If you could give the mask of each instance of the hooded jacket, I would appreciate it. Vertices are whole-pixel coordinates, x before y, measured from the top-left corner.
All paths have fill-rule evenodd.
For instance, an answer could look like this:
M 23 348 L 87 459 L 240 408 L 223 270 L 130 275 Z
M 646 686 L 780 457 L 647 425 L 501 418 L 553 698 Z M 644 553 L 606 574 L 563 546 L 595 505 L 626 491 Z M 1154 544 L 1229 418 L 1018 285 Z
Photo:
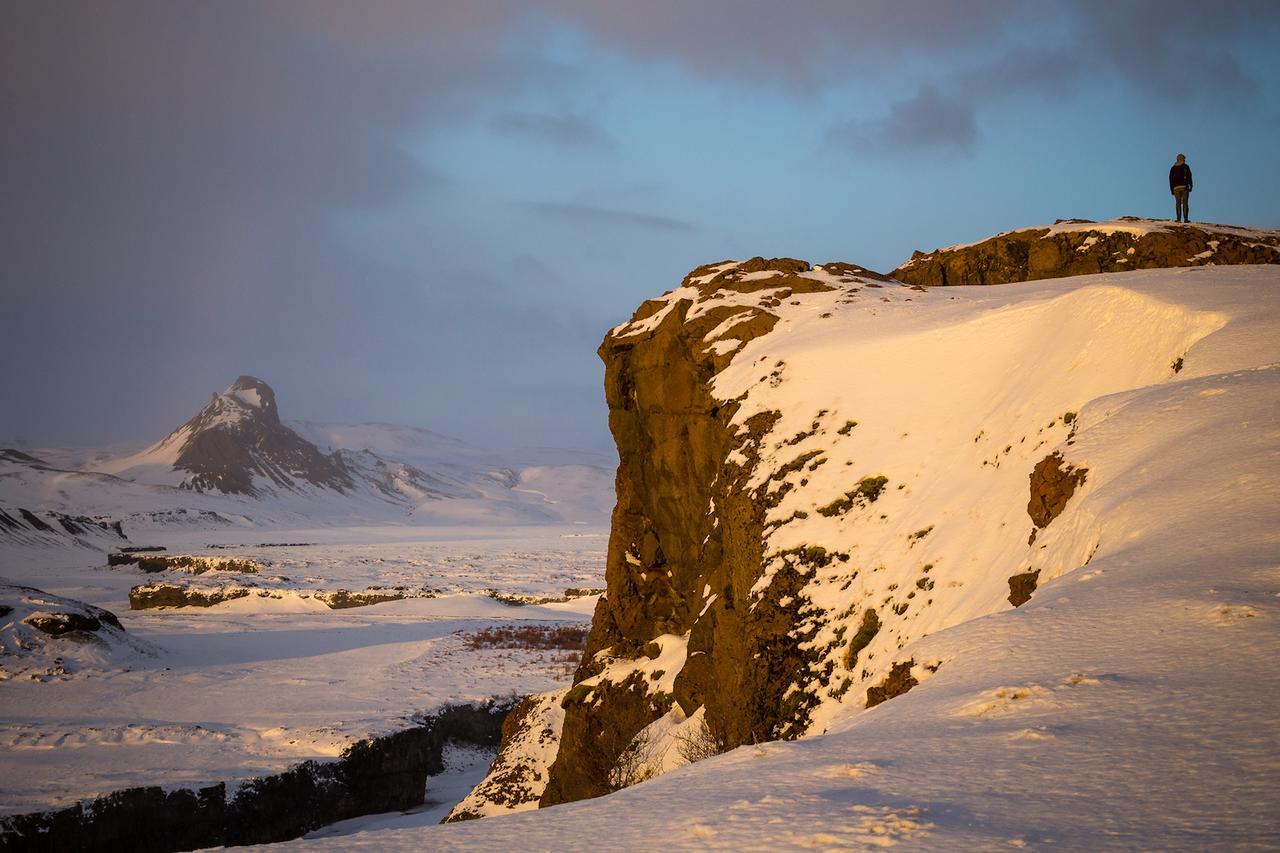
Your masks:
M 1185 186 L 1189 192 L 1192 188 L 1192 173 L 1190 167 L 1184 162 L 1177 163 L 1171 168 L 1169 176 L 1169 183 L 1171 191 L 1179 186 Z

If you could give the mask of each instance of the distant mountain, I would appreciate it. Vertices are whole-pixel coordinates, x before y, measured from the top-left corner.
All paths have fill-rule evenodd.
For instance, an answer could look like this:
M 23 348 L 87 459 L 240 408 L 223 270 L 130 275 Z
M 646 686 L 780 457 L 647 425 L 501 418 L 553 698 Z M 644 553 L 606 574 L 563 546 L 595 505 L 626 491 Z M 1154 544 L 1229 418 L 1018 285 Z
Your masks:
M 26 510 L 93 517 L 94 521 L 122 521 L 126 532 L 151 527 L 289 526 L 301 523 L 341 524 L 355 522 L 434 524 L 606 524 L 612 507 L 615 458 L 612 454 L 539 448 L 508 451 L 481 449 L 425 429 L 381 423 L 343 425 L 281 420 L 274 390 L 260 378 L 242 375 L 181 426 L 141 452 L 118 453 L 48 448 L 0 450 L 0 508 L 19 521 Z M 37 531 L 20 531 L 28 539 Z
M 98 464 L 96 470 L 140 481 L 174 486 L 195 491 L 257 496 L 281 489 L 296 491 L 302 483 L 346 493 L 356 485 L 338 454 L 326 454 L 280 422 L 274 391 L 263 381 L 251 376 L 240 376 L 228 389 L 214 396 L 201 411 L 158 443 L 135 455 Z

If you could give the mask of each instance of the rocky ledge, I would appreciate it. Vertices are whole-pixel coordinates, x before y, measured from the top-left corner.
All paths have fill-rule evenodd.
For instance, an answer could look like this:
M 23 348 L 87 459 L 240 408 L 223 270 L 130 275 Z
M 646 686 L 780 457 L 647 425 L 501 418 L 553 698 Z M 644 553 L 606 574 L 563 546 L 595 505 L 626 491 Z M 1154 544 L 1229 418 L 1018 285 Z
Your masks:
M 130 610 L 178 607 L 210 607 L 229 601 L 252 596 L 274 599 L 294 598 L 313 599 L 322 603 L 331 609 L 347 609 L 412 598 L 436 598 L 436 591 L 423 588 L 395 587 L 369 587 L 363 590 L 315 590 L 256 586 L 245 583 L 206 584 L 160 581 L 133 586 L 129 591 Z
M 930 286 L 998 284 L 1127 270 L 1233 264 L 1280 264 L 1280 232 L 1203 223 L 1180 224 L 1167 221 L 1122 217 L 1105 223 L 1079 219 L 1059 220 L 1053 225 L 1003 233 L 977 243 L 916 253 L 890 275 L 905 283 Z

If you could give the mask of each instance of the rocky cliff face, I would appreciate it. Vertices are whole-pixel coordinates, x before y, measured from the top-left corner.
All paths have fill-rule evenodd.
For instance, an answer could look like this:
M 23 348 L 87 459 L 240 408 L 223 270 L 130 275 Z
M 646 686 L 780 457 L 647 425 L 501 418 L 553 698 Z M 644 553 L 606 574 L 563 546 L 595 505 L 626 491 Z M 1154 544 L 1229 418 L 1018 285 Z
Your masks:
M 1097 520 L 1074 509 L 1097 484 L 1090 461 L 1072 447 L 1090 401 L 1170 380 L 1195 358 L 1194 345 L 1223 324 L 1222 316 L 1165 303 L 1156 278 L 1135 289 L 1104 282 L 964 294 L 889 279 L 853 265 L 758 259 L 703 266 L 607 335 L 601 348 L 611 426 L 620 455 L 607 568 L 608 589 L 595 612 L 584 660 L 569 690 L 537 699 L 558 704 L 559 742 L 539 803 L 548 805 L 597 796 L 738 745 L 808 734 L 892 700 L 927 680 L 948 662 L 911 653 L 912 643 L 930 634 L 1025 603 L 1046 583 L 1088 562 L 1098 544 Z M 549 738 L 511 738 L 497 768 L 526 767 L 507 809 L 525 807 L 540 783 Z M 499 813 L 504 807 L 480 787 L 466 816 Z M 1179 250 L 1186 257 L 1200 237 L 1188 237 Z
M 1049 227 L 1027 229 L 1001 234 L 975 244 L 914 253 L 913 257 L 891 274 L 900 281 L 921 285 L 988 285 L 1126 270 L 1231 264 L 1280 264 L 1280 233 L 1210 224 L 1181 224 L 1125 216 L 1115 221 L 1061 220 Z
M 853 268 L 813 274 L 805 261 L 754 259 L 743 264 L 722 264 L 696 269 L 681 285 L 686 297 L 644 303 L 629 323 L 611 332 L 601 347 L 611 428 L 621 453 L 607 567 L 608 592 L 597 607 L 578 685 L 566 700 L 561 749 L 542 802 L 550 804 L 602 794 L 626 781 L 611 777 L 619 759 L 641 729 L 668 712 L 675 702 L 688 715 L 707 703 L 708 725 L 731 746 L 797 732 L 803 710 L 783 696 L 795 671 L 812 662 L 791 632 L 796 620 L 795 608 L 776 605 L 794 578 L 779 577 L 777 595 L 765 596 L 766 606 L 753 609 L 750 592 L 758 578 L 763 554 L 763 503 L 744 486 L 744 476 L 755 466 L 755 446 L 773 423 L 771 415 L 758 416 L 742 433 L 731 424 L 738 403 L 714 398 L 710 381 L 746 341 L 769 332 L 779 320 L 769 309 L 796 294 L 830 291 L 834 280 L 857 280 Z M 665 671 L 645 664 L 673 655 L 679 668 Z M 712 588 L 719 602 L 708 615 L 703 589 Z M 746 695 L 761 700 L 745 704 L 732 698 Z

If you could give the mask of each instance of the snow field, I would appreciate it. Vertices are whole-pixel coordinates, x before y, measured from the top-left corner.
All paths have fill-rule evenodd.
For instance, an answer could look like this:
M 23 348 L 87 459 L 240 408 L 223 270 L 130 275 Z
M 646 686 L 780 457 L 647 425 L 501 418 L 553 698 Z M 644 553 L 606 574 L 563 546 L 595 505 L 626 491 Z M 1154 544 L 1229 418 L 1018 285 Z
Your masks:
M 238 599 L 215 607 L 129 611 L 128 586 L 173 573 L 146 576 L 133 567 L 104 568 L 102 556 L 81 550 L 3 552 L 4 571 L 19 581 L 107 607 L 118 615 L 132 642 L 149 650 L 48 683 L 17 680 L 3 684 L 0 739 L 10 771 L 0 783 L 0 808 L 7 814 L 51 808 L 134 785 L 199 786 L 277 772 L 302 760 L 333 758 L 355 740 L 398 730 L 444 704 L 545 691 L 567 683 L 574 665 L 564 651 L 470 647 L 466 636 L 493 624 L 589 621 L 595 596 L 546 605 L 511 606 L 492 599 L 486 590 L 541 596 L 560 596 L 567 586 L 603 586 L 603 531 L 527 529 L 512 533 L 399 529 L 400 541 L 386 529 L 325 530 L 315 546 L 213 550 L 203 553 L 253 557 L 326 586 L 359 589 L 393 579 L 439 588 L 442 595 L 334 611 L 309 599 Z M 192 553 L 208 533 L 173 532 L 156 537 L 181 552 Z M 310 531 L 271 531 L 269 538 L 287 542 L 307 542 Z M 64 639 L 68 657 L 88 651 L 83 645 Z

